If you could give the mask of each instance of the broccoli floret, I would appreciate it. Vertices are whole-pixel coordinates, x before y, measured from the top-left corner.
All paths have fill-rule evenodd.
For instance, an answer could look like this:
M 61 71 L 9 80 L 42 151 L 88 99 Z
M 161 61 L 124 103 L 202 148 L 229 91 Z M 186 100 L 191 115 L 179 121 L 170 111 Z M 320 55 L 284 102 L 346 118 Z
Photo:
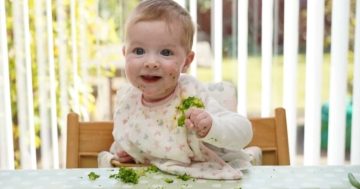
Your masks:
M 145 175 L 146 174 L 146 170 L 142 169 L 137 169 L 139 170 L 135 170 L 136 174 L 140 177 Z
M 88 175 L 89 179 L 91 180 L 95 180 L 101 176 L 94 173 L 95 172 L 90 172 Z
M 164 178 L 164 181 L 168 183 L 173 183 L 174 181 L 172 179 L 168 178 Z
M 146 170 L 142 168 L 143 169 L 138 169 L 136 170 L 132 168 L 120 167 L 119 169 L 119 173 L 110 175 L 109 178 L 119 179 L 123 182 L 126 183 L 130 183 L 137 184 L 140 177 L 145 175 L 147 173 L 153 173 L 158 171 L 158 168 L 154 165 L 150 165 Z
M 178 119 L 178 126 L 182 126 L 181 127 L 185 124 L 185 113 L 188 109 L 192 107 L 201 108 L 205 108 L 205 107 L 201 99 L 196 97 L 189 97 L 185 99 L 184 99 L 180 105 L 181 106 L 176 107 L 182 114 Z
M 137 184 L 139 176 L 138 176 L 136 171 L 132 168 L 130 168 L 120 167 L 119 172 L 118 174 L 113 174 L 108 178 L 112 178 L 119 179 L 125 183 L 130 183 Z
M 154 165 L 152 165 L 148 167 L 146 171 L 147 173 L 151 173 L 158 172 L 159 169 Z
M 175 177 L 184 181 L 186 181 L 190 179 L 191 178 L 190 175 L 189 175 L 185 173 L 182 175 L 177 175 L 177 177 Z

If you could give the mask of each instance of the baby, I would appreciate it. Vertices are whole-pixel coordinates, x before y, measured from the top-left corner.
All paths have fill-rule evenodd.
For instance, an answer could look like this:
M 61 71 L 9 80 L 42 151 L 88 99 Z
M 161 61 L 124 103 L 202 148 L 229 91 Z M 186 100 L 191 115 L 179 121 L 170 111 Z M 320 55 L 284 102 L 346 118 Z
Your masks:
M 188 12 L 174 1 L 170 0 L 145 0 L 138 4 L 129 16 L 125 26 L 126 34 L 125 44 L 122 50 L 126 61 L 126 76 L 132 85 L 120 99 L 119 106 L 114 116 L 114 126 L 113 135 L 115 140 L 109 152 L 102 152 L 99 156 L 99 167 L 111 167 L 111 160 L 116 159 L 123 163 L 129 162 L 153 164 L 163 171 L 173 174 L 186 174 L 196 178 L 221 179 L 238 179 L 242 177 L 241 171 L 232 167 L 227 162 L 237 160 L 248 163 L 252 157 L 242 149 L 252 140 L 252 126 L 248 119 L 238 114 L 225 109 L 211 97 L 204 83 L 186 73 L 194 58 L 192 48 L 195 26 Z M 183 112 L 182 110 L 184 99 L 197 99 L 200 106 L 192 107 Z M 185 119 L 179 122 L 179 118 Z

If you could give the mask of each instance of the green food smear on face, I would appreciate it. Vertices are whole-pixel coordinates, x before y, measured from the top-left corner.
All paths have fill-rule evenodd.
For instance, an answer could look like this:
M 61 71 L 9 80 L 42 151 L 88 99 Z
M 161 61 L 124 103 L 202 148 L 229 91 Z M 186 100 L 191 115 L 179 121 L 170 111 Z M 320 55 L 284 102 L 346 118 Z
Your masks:
M 176 107 L 181 113 L 182 115 L 177 119 L 178 121 L 178 126 L 184 126 L 185 122 L 185 113 L 189 108 L 193 107 L 197 108 L 201 108 L 204 109 L 205 107 L 201 99 L 196 97 L 189 97 L 187 98 L 182 100 L 180 106 Z

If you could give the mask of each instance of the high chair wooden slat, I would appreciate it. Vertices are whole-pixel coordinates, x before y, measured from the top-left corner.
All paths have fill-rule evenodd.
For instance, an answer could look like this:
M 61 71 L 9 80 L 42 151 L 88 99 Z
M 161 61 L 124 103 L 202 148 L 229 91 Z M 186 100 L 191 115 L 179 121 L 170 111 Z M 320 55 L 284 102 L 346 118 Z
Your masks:
M 261 148 L 262 152 L 262 165 L 290 165 L 289 151 L 288 142 L 287 127 L 286 116 L 286 112 L 284 108 L 275 108 L 275 114 L 273 117 L 259 118 L 249 118 L 252 124 L 253 130 L 253 138 L 251 142 L 246 147 L 253 146 L 257 146 Z

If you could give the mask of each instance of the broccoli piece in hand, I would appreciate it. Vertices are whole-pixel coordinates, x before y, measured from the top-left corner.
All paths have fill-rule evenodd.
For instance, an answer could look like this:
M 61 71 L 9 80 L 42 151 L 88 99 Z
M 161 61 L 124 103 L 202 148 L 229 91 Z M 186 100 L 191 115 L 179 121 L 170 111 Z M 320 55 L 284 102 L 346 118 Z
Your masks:
M 193 107 L 200 108 L 204 109 L 205 107 L 201 99 L 196 97 L 189 97 L 181 101 L 181 103 L 180 106 L 176 107 L 182 114 L 178 119 L 178 126 L 182 126 L 181 127 L 185 124 L 185 113 L 189 108 Z
M 94 173 L 95 172 L 90 172 L 88 175 L 89 179 L 91 180 L 95 180 L 101 176 Z

